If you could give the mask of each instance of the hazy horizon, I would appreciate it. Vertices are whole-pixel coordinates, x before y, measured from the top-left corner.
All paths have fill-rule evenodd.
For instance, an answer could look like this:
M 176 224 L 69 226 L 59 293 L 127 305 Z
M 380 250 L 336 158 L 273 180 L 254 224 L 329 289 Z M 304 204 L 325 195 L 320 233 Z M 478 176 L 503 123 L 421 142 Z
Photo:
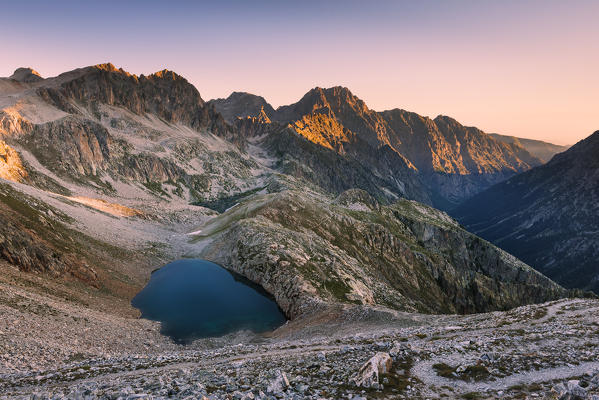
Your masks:
M 599 2 L 581 0 L 566 3 L 551 1 L 504 2 L 426 1 L 417 3 L 382 1 L 372 5 L 354 1 L 304 2 L 300 4 L 270 1 L 251 4 L 239 1 L 225 1 L 218 4 L 190 2 L 143 2 L 121 3 L 106 1 L 101 4 L 71 1 L 39 2 L 3 5 L 4 22 L 0 27 L 1 37 L 8 37 L 6 55 L 0 63 L 0 76 L 10 76 L 17 67 L 33 67 L 45 78 L 84 66 L 108 62 L 136 74 L 147 74 L 166 68 L 179 73 L 195 85 L 205 100 L 226 97 L 233 91 L 244 91 L 262 96 L 275 107 L 295 102 L 313 87 L 346 86 L 373 110 L 400 108 L 432 117 L 441 114 L 451 116 L 466 125 L 475 126 L 487 132 L 543 140 L 559 144 L 572 144 L 598 130 L 599 93 L 599 29 L 594 20 L 599 13 Z

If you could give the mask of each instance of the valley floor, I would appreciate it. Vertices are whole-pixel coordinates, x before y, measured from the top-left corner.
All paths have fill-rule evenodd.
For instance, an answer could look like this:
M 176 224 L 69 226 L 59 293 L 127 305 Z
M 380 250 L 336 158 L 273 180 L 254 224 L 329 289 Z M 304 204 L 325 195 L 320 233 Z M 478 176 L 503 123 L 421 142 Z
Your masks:
M 510 311 L 462 316 L 437 316 L 379 311 L 350 316 L 342 313 L 357 313 L 356 308 L 339 310 L 340 315 L 293 322 L 266 336 L 243 332 L 215 339 L 201 339 L 187 346 L 177 345 L 160 335 L 158 323 L 130 317 L 119 318 L 75 303 L 54 293 L 46 294 L 26 289 L 17 271 L 4 266 L 0 292 L 0 398 L 108 398 L 208 398 L 213 399 L 298 398 L 431 398 L 558 398 L 558 390 L 583 390 L 590 399 L 593 393 L 599 395 L 599 300 L 562 300 L 545 304 L 521 307 Z M 351 380 L 363 364 L 378 352 L 388 352 L 393 360 L 392 372 L 381 377 L 382 385 L 376 388 L 358 388 Z M 284 372 L 289 384 L 281 377 Z

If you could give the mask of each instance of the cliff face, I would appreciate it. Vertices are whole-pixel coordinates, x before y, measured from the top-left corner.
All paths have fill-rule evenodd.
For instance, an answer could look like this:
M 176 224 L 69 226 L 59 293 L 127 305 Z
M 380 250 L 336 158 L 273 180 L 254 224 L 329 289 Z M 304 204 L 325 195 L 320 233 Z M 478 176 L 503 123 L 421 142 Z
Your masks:
M 295 104 L 280 107 L 268 115 L 271 120 L 287 126 L 310 141 L 328 149 L 363 160 L 366 166 L 372 158 L 371 154 L 379 152 L 374 158 L 389 157 L 389 150 L 394 154 L 396 169 L 381 171 L 380 166 L 375 164 L 370 165 L 380 173 L 401 176 L 404 181 L 406 175 L 418 176 L 428 193 L 428 197 L 435 206 L 448 209 L 486 188 L 511 176 L 541 163 L 541 161 L 516 143 L 503 143 L 475 128 L 463 126 L 451 118 L 442 116 L 432 119 L 398 109 L 380 112 L 371 111 L 364 102 L 352 94 L 347 88 L 334 87 L 328 89 L 314 88 Z M 254 115 L 255 107 L 245 107 L 243 101 L 230 97 L 227 101 L 225 109 L 221 102 L 216 108 L 229 113 L 237 109 L 239 116 Z
M 566 151 L 555 156 L 549 163 L 514 177 L 483 192 L 456 209 L 455 214 L 469 229 L 515 255 L 558 282 L 569 287 L 581 287 L 599 291 L 599 265 L 597 261 L 599 254 L 599 234 L 596 228 L 599 223 L 599 131 Z
M 460 228 L 456 222 L 442 212 L 412 201 L 404 200 L 389 206 L 382 206 L 365 192 L 358 190 L 345 192 L 335 199 L 317 193 L 292 190 L 252 197 L 210 222 L 202 230 L 200 238 L 208 242 L 201 253 L 204 258 L 225 265 L 258 283 L 275 296 L 279 304 L 289 316 L 296 317 L 319 308 L 322 304 L 334 302 L 384 306 L 406 311 L 465 313 L 505 309 L 531 302 L 545 301 L 567 295 L 566 291 L 512 256 Z

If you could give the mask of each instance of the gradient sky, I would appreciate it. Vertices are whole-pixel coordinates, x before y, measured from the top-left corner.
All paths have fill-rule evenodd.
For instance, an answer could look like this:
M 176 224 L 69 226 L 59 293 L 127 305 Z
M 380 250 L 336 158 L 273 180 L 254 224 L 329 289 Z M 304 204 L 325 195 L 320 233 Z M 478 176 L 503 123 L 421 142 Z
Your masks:
M 0 1 L 0 34 L 3 49 L 0 61 L 0 76 L 8 76 L 19 66 L 31 66 L 47 77 L 82 66 L 109 62 L 139 75 L 167 68 L 184 76 L 197 87 L 204 99 L 228 96 L 233 91 L 246 91 L 264 96 L 274 106 L 293 103 L 314 86 L 346 85 L 374 110 L 402 108 L 433 117 L 439 114 L 452 116 L 464 124 L 477 126 L 486 131 L 571 144 L 599 130 L 599 1 L 349 1 L 175 1 Z

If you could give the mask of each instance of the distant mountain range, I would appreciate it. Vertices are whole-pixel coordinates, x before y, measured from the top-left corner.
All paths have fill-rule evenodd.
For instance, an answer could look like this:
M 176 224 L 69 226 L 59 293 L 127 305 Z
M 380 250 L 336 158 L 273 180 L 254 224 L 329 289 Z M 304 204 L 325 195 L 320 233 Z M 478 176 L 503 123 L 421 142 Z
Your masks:
M 589 289 L 599 293 L 599 130 L 561 154 L 557 154 L 547 164 L 539 166 L 492 187 L 462 204 L 453 213 L 468 229 L 501 247 L 565 286 Z
M 515 174 L 542 164 L 542 160 L 532 154 L 518 142 L 508 142 L 498 140 L 476 128 L 466 127 L 449 117 L 441 116 L 433 119 L 400 109 L 378 112 L 369 109 L 365 103 L 342 86 L 327 89 L 317 88 L 311 90 L 296 103 L 274 109 L 261 97 L 246 93 L 235 92 L 226 99 L 213 100 L 208 102 L 233 125 L 237 118 L 256 117 L 262 113 L 268 120 L 288 127 L 310 141 L 340 154 L 353 157 L 378 175 L 392 180 L 394 175 L 413 175 L 424 188 L 427 198 L 418 199 L 432 204 L 441 209 L 449 209 L 482 190 Z M 396 159 L 396 169 L 387 170 L 369 161 L 388 157 Z
M 558 145 L 538 140 L 519 138 L 511 136 L 496 134 L 488 134 L 497 140 L 507 143 L 514 144 L 523 147 L 530 153 L 544 162 L 548 162 L 555 154 L 560 153 L 572 146 L 566 145 Z

